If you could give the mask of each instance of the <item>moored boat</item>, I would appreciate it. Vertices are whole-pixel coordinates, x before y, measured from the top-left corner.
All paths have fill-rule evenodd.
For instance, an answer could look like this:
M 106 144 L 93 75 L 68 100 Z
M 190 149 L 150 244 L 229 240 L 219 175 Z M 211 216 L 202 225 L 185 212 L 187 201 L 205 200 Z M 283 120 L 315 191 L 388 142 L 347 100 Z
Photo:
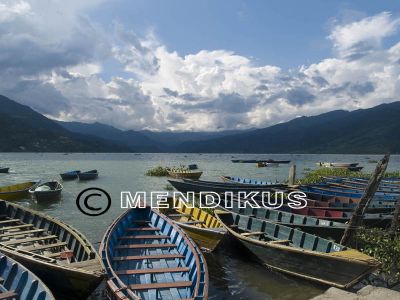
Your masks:
M 230 161 L 233 163 L 268 163 L 285 164 L 291 163 L 290 162 L 290 160 L 275 160 L 271 159 L 263 160 L 257 160 L 253 159 L 249 160 L 243 159 L 235 159 Z
M 201 176 L 203 172 L 201 171 L 195 171 L 187 169 L 172 169 L 168 168 L 167 171 L 169 175 L 170 176 L 174 178 L 180 179 L 184 178 L 195 179 L 199 179 Z
M 54 291 L 72 299 L 85 299 L 98 285 L 104 276 L 104 268 L 94 248 L 83 235 L 70 226 L 54 218 L 6 201 L 0 201 L 0 251 L 10 257 L 21 263 L 45 282 Z
M 191 207 L 179 198 L 169 198 L 169 208 L 160 209 L 161 212 L 171 219 L 177 224 L 199 245 L 202 250 L 209 251 L 213 251 L 217 246 L 227 232 L 225 228 L 215 217 L 203 210 L 197 207 Z
M 81 172 L 77 174 L 79 180 L 85 181 L 83 180 L 92 180 L 97 178 L 98 176 L 98 171 L 96 170 L 89 170 L 91 171 Z
M 43 201 L 59 199 L 60 198 L 63 187 L 61 183 L 56 180 L 45 182 L 44 182 L 37 185 L 29 189 L 29 192 L 33 198 L 34 198 L 38 201 Z
M 48 287 L 34 274 L 19 263 L 8 257 L 0 253 L 0 299 L 8 300 L 17 299 L 26 300 L 24 299 L 35 300 L 55 300 L 55 299 Z
M 329 220 L 325 220 L 310 216 L 295 214 L 296 210 L 294 209 L 290 212 L 268 209 L 262 206 L 258 207 L 254 207 L 240 205 L 238 201 L 224 197 L 222 197 L 220 204 L 221 209 L 243 215 L 245 215 L 290 227 L 300 228 L 303 232 L 311 233 L 326 238 L 334 238 L 337 242 L 342 237 L 343 233 L 347 226 L 342 223 Z
M 9 167 L 0 167 L 0 173 L 8 173 L 9 171 Z
M 63 173 L 60 174 L 60 176 L 64 181 L 67 180 L 73 180 L 78 178 L 78 174 L 80 173 L 80 170 L 73 170 L 75 171 L 70 171 Z
M 358 163 L 354 163 L 336 162 L 320 162 L 316 164 L 322 167 L 333 168 L 345 168 L 354 167 L 358 166 Z
M 380 264 L 378 261 L 371 257 L 358 251 L 319 237 L 304 232 L 300 230 L 259 219 L 230 212 L 216 210 L 215 215 L 226 227 L 230 234 L 238 240 L 265 265 L 275 270 L 291 275 L 317 282 L 337 287 L 344 288 L 350 287 L 372 272 L 379 268 Z
M 200 250 L 195 244 L 180 228 L 164 215 L 150 208 L 151 207 L 130 209 L 125 212 L 113 222 L 104 235 L 99 251 L 106 268 L 108 277 L 107 286 L 110 299 L 208 299 L 208 273 L 206 261 Z
M 225 182 L 230 183 L 243 184 L 262 185 L 267 185 L 278 184 L 278 182 L 266 181 L 254 179 L 242 178 L 239 177 L 227 176 L 224 175 L 219 177 Z
M 0 187 L 0 199 L 5 200 L 14 200 L 23 198 L 29 196 L 29 189 L 36 185 L 38 182 L 34 181 L 30 181 L 28 182 L 27 182 L 16 184 Z

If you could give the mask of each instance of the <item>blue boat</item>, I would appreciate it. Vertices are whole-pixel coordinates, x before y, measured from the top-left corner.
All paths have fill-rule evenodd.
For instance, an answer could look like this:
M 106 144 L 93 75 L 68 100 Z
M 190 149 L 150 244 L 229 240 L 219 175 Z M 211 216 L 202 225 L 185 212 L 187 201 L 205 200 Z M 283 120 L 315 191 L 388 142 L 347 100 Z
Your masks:
M 88 180 L 92 180 L 98 178 L 98 174 L 99 174 L 97 170 L 89 170 L 91 171 L 81 172 L 77 174 L 79 180 L 83 181 Z
M 80 170 L 73 170 L 75 171 L 70 171 L 63 173 L 60 174 L 61 178 L 64 180 L 73 180 L 77 178 L 78 178 L 78 174 L 80 173 Z
M 278 182 L 265 181 L 254 179 L 243 178 L 228 176 L 221 176 L 221 178 L 224 182 L 241 184 L 245 184 L 262 185 L 268 185 L 277 184 Z
M 106 269 L 109 280 L 107 282 L 107 292 L 112 299 L 208 299 L 208 272 L 205 258 L 195 244 L 180 228 L 164 215 L 149 207 L 145 208 L 137 208 L 128 210 L 113 222 L 104 235 L 99 251 Z
M 46 300 L 55 300 L 55 299 L 51 292 L 43 282 L 35 275 L 20 264 L 12 259 L 0 253 L 0 299 L 8 299 L 10 300 L 15 299 Z
M 300 186 L 300 190 L 307 192 L 314 192 L 325 195 L 337 196 L 341 196 L 355 198 L 361 198 L 363 195 L 363 193 L 352 190 L 340 189 L 341 188 L 335 189 L 331 187 L 327 188 L 328 187 L 318 186 Z M 394 201 L 397 199 L 398 195 L 394 194 L 378 193 L 376 193 L 373 199 L 376 200 L 390 201 Z

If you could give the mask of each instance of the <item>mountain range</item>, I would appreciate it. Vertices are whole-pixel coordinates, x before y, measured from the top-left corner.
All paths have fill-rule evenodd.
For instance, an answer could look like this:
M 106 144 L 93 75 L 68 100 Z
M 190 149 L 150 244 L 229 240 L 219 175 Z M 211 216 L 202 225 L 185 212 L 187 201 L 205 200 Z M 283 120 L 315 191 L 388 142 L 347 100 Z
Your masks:
M 300 117 L 287 122 L 260 129 L 251 129 L 243 131 L 201 132 L 164 132 L 121 130 L 109 125 L 99 123 L 63 122 L 50 119 L 26 106 L 0 95 L 0 128 L 2 129 L 0 137 L 0 152 L 144 152 L 183 152 L 210 153 L 358 153 L 372 154 L 377 153 L 400 153 L 400 102 L 379 105 L 373 108 L 350 111 L 338 110 L 311 117 Z

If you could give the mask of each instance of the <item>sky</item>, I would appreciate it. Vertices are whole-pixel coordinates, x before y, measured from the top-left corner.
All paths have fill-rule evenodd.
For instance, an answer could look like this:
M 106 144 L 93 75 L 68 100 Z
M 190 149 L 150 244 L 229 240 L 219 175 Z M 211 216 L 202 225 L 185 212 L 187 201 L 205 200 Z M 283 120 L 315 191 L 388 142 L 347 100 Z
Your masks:
M 183 0 L 102 0 L 70 1 L 48 0 L 0 0 L 0 93 L 32 108 L 54 119 L 69 121 L 100 122 L 124 129 L 147 129 L 161 131 L 211 131 L 265 127 L 301 116 L 310 116 L 338 109 L 353 110 L 400 100 L 400 3 L 396 1 L 303 1 Z

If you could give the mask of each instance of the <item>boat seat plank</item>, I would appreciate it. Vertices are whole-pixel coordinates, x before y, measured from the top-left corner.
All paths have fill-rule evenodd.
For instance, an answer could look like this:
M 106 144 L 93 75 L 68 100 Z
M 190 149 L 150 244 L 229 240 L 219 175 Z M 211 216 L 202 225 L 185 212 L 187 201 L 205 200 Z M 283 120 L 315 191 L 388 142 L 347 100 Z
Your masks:
M 191 281 L 181 281 L 177 282 L 164 282 L 160 283 L 140 284 L 133 284 L 128 286 L 130 289 L 135 290 L 142 290 L 157 289 L 161 289 L 180 288 L 189 287 L 193 284 L 192 283 Z
M 15 245 L 19 244 L 28 243 L 34 242 L 41 241 L 58 238 L 56 235 L 51 235 L 47 236 L 38 237 L 23 239 L 19 239 L 3 242 L 2 243 L 2 244 L 7 245 Z
M 33 227 L 33 224 L 21 224 L 23 225 L 10 226 L 4 227 L 0 227 L 0 231 L 12 230 L 16 229 L 25 228 Z
M 162 230 L 160 228 L 148 227 L 133 227 L 131 228 L 127 228 L 126 231 L 135 231 L 133 232 L 140 231 L 158 231 Z
M 152 255 L 134 256 L 127 256 L 113 257 L 113 261 L 124 261 L 133 260 L 137 260 L 156 259 L 154 260 L 163 259 L 170 259 L 183 258 L 186 256 L 179 254 L 166 254 L 162 255 Z
M 82 261 L 70 263 L 69 266 L 75 268 L 85 268 L 85 269 L 92 266 L 97 266 L 97 268 L 99 267 L 99 263 L 98 261 L 94 259 L 92 259 L 88 260 Z
M 176 214 L 169 214 L 166 216 L 171 217 L 189 217 L 193 216 L 191 214 L 187 214 L 183 213 L 182 214 L 178 213 Z
M 9 220 L 4 220 L 0 221 L 0 224 L 4 224 L 16 222 L 21 221 L 20 219 L 7 219 Z
M 266 233 L 264 232 L 248 232 L 244 233 L 241 233 L 241 236 L 247 236 L 245 237 L 249 236 L 256 235 L 262 235 Z
M 64 242 L 57 242 L 59 243 L 55 243 L 42 245 L 35 246 L 23 247 L 22 250 L 28 251 L 32 251 L 43 250 L 53 248 L 66 246 L 68 244 Z
M 19 299 L 19 295 L 16 292 L 12 291 L 7 291 L 5 292 L 1 292 L 0 295 L 0 299 L 3 300 Z
M 118 249 L 146 249 L 155 248 L 153 249 L 162 248 L 169 248 L 178 246 L 175 244 L 171 244 L 167 243 L 165 244 L 141 244 L 123 245 L 118 245 L 113 248 Z
M 115 273 L 119 275 L 130 275 L 147 274 L 166 273 L 172 273 L 187 272 L 191 269 L 188 267 L 177 267 L 175 268 L 158 268 L 150 269 L 152 268 L 144 269 L 130 270 L 126 270 L 116 271 Z
M 122 236 L 117 239 L 122 240 L 127 240 L 144 239 L 167 239 L 171 237 L 168 235 L 136 235 L 134 236 Z
M 46 231 L 43 229 L 33 229 L 35 230 L 31 230 L 15 232 L 0 234 L 0 238 L 14 236 L 26 235 L 31 234 L 42 232 Z
M 291 242 L 291 240 L 274 240 L 276 241 L 271 241 L 267 243 L 276 244 L 287 244 Z
M 186 222 L 181 222 L 181 223 L 189 225 L 204 224 L 204 222 L 202 221 L 188 221 Z

